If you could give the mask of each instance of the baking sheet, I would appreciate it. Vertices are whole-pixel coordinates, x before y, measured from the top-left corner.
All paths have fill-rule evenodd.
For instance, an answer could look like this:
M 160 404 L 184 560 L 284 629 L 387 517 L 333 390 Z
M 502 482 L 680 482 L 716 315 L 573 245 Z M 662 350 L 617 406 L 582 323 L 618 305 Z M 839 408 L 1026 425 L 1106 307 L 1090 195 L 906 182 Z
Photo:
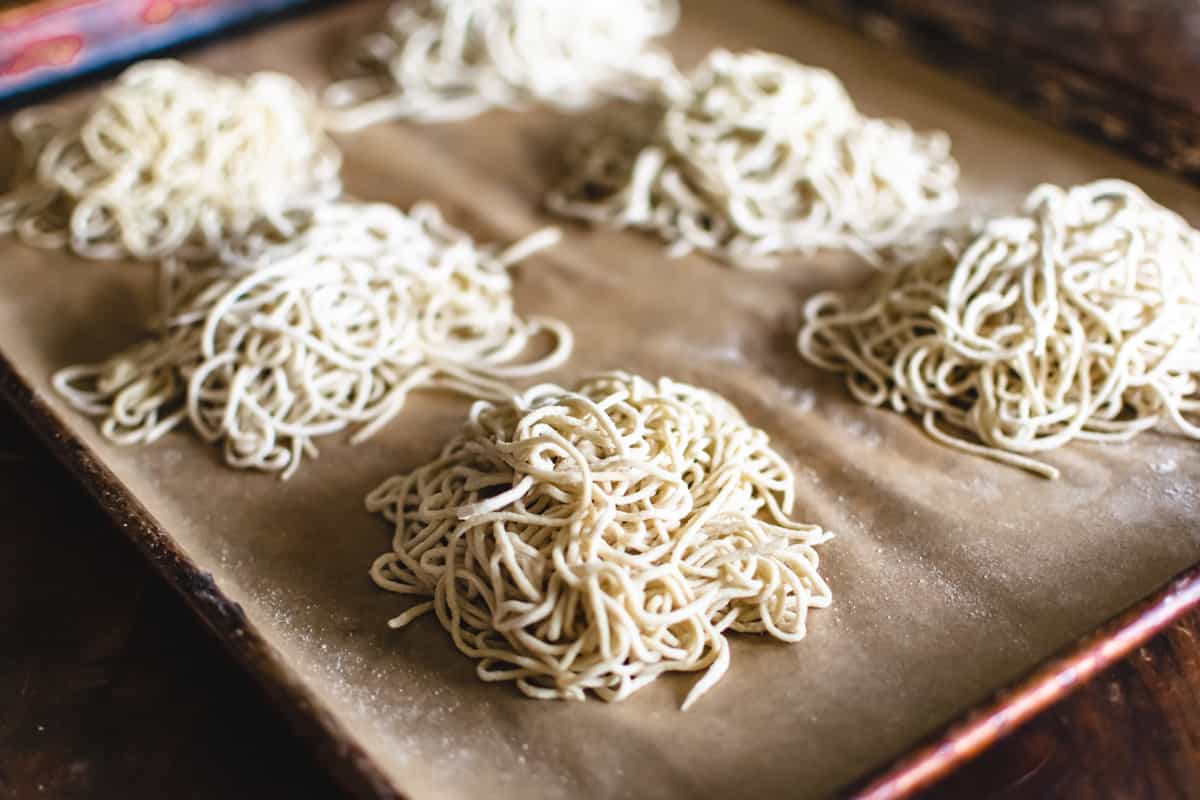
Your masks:
M 382 479 L 430 459 L 458 424 L 468 404 L 444 395 L 420 394 L 381 436 L 355 449 L 336 436 L 290 482 L 226 469 L 216 452 L 181 432 L 147 449 L 114 448 L 49 392 L 48 376 L 59 365 L 97 359 L 138 339 L 153 296 L 151 271 L 141 264 L 99 264 L 0 241 L 0 351 L 106 464 L 276 649 L 281 660 L 403 792 L 414 798 L 821 796 L 868 771 L 1200 558 L 1200 445 L 1173 434 L 1151 434 L 1122 446 L 1075 445 L 1049 458 L 1065 475 L 1055 483 L 932 444 L 912 420 L 854 404 L 837 377 L 816 372 L 794 352 L 802 300 L 816 290 L 857 283 L 867 273 L 849 256 L 802 259 L 777 274 L 739 272 L 699 256 L 668 261 L 652 237 L 568 226 L 565 243 L 528 261 L 517 273 L 519 309 L 568 319 L 577 335 L 576 357 L 551 378 L 565 382 L 594 369 L 618 368 L 684 379 L 725 393 L 797 466 L 799 516 L 840 534 L 823 551 L 822 569 L 834 590 L 834 607 L 811 615 L 809 638 L 794 647 L 755 637 L 734 637 L 730 674 L 687 714 L 676 710 L 693 677 L 666 678 L 621 704 L 536 702 L 505 685 L 483 685 L 431 617 L 398 632 L 384 625 L 407 601 L 374 588 L 365 570 L 391 537 L 387 524 L 362 510 L 362 497 Z M 1040 180 L 1072 183 L 1108 176 L 1128 177 L 1194 221 L 1200 218 L 1200 193 L 1031 121 L 979 93 L 780 3 L 691 0 L 671 47 L 685 64 L 716 46 L 770 49 L 837 70 L 864 110 L 950 131 L 964 174 L 962 189 L 968 211 L 1006 210 Z M 481 240 L 514 239 L 550 221 L 538 208 L 547 183 L 547 154 L 576 120 L 546 112 L 500 113 L 446 127 L 384 124 L 345 138 L 347 189 L 359 197 L 406 205 L 428 198 Z M 338 43 L 382 8 L 356 3 L 197 53 L 191 60 L 224 70 L 281 69 L 319 87 Z

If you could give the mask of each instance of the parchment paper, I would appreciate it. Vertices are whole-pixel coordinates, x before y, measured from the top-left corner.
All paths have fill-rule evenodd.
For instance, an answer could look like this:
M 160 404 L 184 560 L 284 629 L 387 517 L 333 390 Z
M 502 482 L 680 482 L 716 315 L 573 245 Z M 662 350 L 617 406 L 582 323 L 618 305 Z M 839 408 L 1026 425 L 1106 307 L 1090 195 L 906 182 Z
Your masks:
M 636 797 L 641 798 L 819 796 L 856 777 L 1148 592 L 1199 557 L 1200 445 L 1176 435 L 1152 433 L 1127 446 L 1075 445 L 1049 458 L 1065 475 L 1055 483 L 935 445 L 908 418 L 855 405 L 838 379 L 810 368 L 793 349 L 802 301 L 815 290 L 855 284 L 866 272 L 849 256 L 802 259 L 774 275 L 737 271 L 699 256 L 669 261 L 655 238 L 587 229 L 568 224 L 566 243 L 530 260 L 518 273 L 520 309 L 567 319 L 578 337 L 577 356 L 557 381 L 603 367 L 670 375 L 721 391 L 766 431 L 797 467 L 800 516 L 838 532 L 821 565 L 836 595 L 833 609 L 812 614 L 809 638 L 795 647 L 753 637 L 734 637 L 731 673 L 690 712 L 676 710 L 692 677 L 667 678 L 620 705 L 525 700 L 509 685 L 483 685 L 430 616 L 403 632 L 384 627 L 407 603 L 372 586 L 367 565 L 388 546 L 388 525 L 362 510 L 362 496 L 382 478 L 429 460 L 458 424 L 467 404 L 444 395 L 419 394 L 383 435 L 356 449 L 337 436 L 289 482 L 224 468 L 216 452 L 181 432 L 148 449 L 115 449 L 97 435 L 94 424 L 51 399 L 57 409 L 277 648 L 285 660 L 404 791 L 416 798 Z M 689 64 L 715 46 L 769 49 L 836 70 L 864 110 L 950 131 L 964 172 L 963 193 L 968 210 L 1007 210 L 1039 180 L 1073 183 L 1106 176 L 1128 177 L 1193 220 L 1200 218 L 1200 193 L 1032 121 L 975 91 L 777 2 L 692 1 L 671 46 Z M 453 126 L 385 124 L 345 138 L 347 188 L 360 197 L 407 205 L 428 198 L 481 240 L 509 240 L 541 227 L 546 155 L 574 121 L 548 112 L 497 113 Z M 131 263 L 99 264 L 35 250 L 0 241 L 0 345 L 28 381 L 49 396 L 48 375 L 60 365 L 99 358 L 137 339 L 152 297 L 150 268 Z M 193 60 L 231 72 L 274 67 L 320 87 L 332 54 L 344 37 L 381 10 L 379 4 L 357 4 L 281 25 L 198 53 Z

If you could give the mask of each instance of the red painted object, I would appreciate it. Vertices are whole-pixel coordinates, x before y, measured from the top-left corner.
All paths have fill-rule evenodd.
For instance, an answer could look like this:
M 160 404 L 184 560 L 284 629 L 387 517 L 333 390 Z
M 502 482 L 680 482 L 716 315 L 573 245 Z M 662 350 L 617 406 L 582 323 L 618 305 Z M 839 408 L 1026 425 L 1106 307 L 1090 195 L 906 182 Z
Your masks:
M 129 61 L 187 40 L 215 32 L 232 25 L 306 3 L 310 0 L 36 0 L 0 12 L 0 99 L 39 89 L 111 65 Z

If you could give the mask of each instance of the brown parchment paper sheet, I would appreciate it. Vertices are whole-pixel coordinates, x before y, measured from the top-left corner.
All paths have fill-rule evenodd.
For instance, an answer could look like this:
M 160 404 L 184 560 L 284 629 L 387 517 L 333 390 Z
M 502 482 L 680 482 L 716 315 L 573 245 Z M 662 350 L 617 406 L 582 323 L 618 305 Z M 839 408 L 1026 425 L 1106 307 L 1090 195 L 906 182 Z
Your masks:
M 467 403 L 443 395 L 419 394 L 384 434 L 356 449 L 333 436 L 291 482 L 229 469 L 185 431 L 142 450 L 114 448 L 48 392 L 48 376 L 58 366 L 101 357 L 138 339 L 153 295 L 150 267 L 93 263 L 0 240 L 0 348 L 59 412 L 278 650 L 283 659 L 403 790 L 415 798 L 820 796 L 865 772 L 1200 558 L 1200 446 L 1177 435 L 1150 434 L 1127 446 L 1075 445 L 1049 458 L 1065 475 L 1056 483 L 936 446 L 907 418 L 854 404 L 838 379 L 810 368 L 793 350 L 802 301 L 815 290 L 855 284 L 867 273 L 850 256 L 809 257 L 775 274 L 737 271 L 699 256 L 669 261 L 654 238 L 566 225 L 567 241 L 521 266 L 518 273 L 519 309 L 568 319 L 577 335 L 577 355 L 557 380 L 608 367 L 673 376 L 721 391 L 769 434 L 798 470 L 799 516 L 839 533 L 824 549 L 823 571 L 836 593 L 833 609 L 812 614 L 808 640 L 794 646 L 735 636 L 729 675 L 686 715 L 676 709 L 692 677 L 667 678 L 621 704 L 536 702 L 507 686 L 481 684 L 431 616 L 398 633 L 384 626 L 408 601 L 374 588 L 367 567 L 389 542 L 388 526 L 362 509 L 362 496 L 386 476 L 429 460 L 457 426 Z M 1200 193 L 1032 121 L 970 88 L 779 3 L 692 0 L 671 46 L 688 65 L 714 46 L 769 49 L 836 70 L 864 110 L 950 131 L 962 167 L 964 204 L 969 211 L 1007 210 L 1039 180 L 1073 183 L 1111 175 L 1131 178 L 1194 221 L 1200 218 Z M 573 121 L 550 112 L 498 113 L 442 127 L 384 124 L 343 139 L 349 192 L 404 207 L 427 198 L 482 240 L 511 240 L 549 222 L 538 204 L 547 184 L 546 155 Z M 380 4 L 351 4 L 206 49 L 189 58 L 229 72 L 272 67 L 321 87 L 333 52 L 346 35 L 381 11 Z

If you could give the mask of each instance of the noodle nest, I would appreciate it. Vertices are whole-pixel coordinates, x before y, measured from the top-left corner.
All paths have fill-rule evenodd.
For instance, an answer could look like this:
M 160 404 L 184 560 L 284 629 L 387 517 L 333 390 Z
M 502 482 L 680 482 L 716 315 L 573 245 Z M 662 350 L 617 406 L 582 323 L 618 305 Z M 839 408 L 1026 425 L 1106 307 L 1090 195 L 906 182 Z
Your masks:
M 808 301 L 798 349 L 820 367 L 845 372 L 848 389 L 861 402 L 920 414 L 930 435 L 943 443 L 1056 478 L 1059 470 L 1030 456 L 1075 441 L 1123 442 L 1167 420 L 1191 438 L 1200 436 L 1200 232 L 1127 182 L 1104 180 L 1068 189 L 1042 184 L 1029 195 L 1020 214 L 988 220 L 947 239 L 941 247 L 877 279 L 859 300 L 833 291 L 820 294 Z
M 28 244 L 49 249 L 68 247 L 88 259 L 155 259 L 171 255 L 204 257 L 260 224 L 270 224 L 286 235 L 295 229 L 289 212 L 313 208 L 340 195 L 340 153 L 324 131 L 324 118 L 313 97 L 288 75 L 260 72 L 239 81 L 172 61 L 145 61 L 129 68 L 84 111 L 70 113 L 47 107 L 30 108 L 15 115 L 11 126 L 23 154 L 11 192 L 0 197 L 0 233 L 15 233 Z
M 523 693 L 536 698 L 583 699 L 588 691 L 607 701 L 621 700 L 667 672 L 707 670 L 683 702 L 686 708 L 719 681 L 730 663 L 725 631 L 763 633 L 790 643 L 805 637 L 808 609 L 828 606 L 832 595 L 819 574 L 816 547 L 833 536 L 818 527 L 792 521 L 795 475 L 762 431 L 749 426 L 730 404 L 712 392 L 664 379 L 654 382 L 619 372 L 585 380 L 572 391 L 544 384 L 502 403 L 477 402 L 464 428 L 432 463 L 383 483 L 367 497 L 367 506 L 395 523 L 393 547 L 373 564 L 371 576 L 384 590 L 430 597 L 390 622 L 398 628 L 432 609 L 461 652 L 478 661 L 477 674 L 485 681 L 514 681 Z
M 927 232 L 937 218 L 956 208 L 958 167 L 949 154 L 949 138 L 942 132 L 916 133 L 903 122 L 868 118 L 858 113 L 841 82 L 832 73 L 765 52 L 733 53 L 717 49 L 683 82 L 664 82 L 661 102 L 604 111 L 597 124 L 570 143 L 566 156 L 566 179 L 548 198 L 548 207 L 560 214 L 620 228 L 631 227 L 657 232 L 678 256 L 698 249 L 744 268 L 774 268 L 785 255 L 825 248 L 850 249 L 873 261 L 881 249 L 914 241 Z
M 465 119 L 496 107 L 519 108 L 533 101 L 571 110 L 589 106 L 605 95 L 635 96 L 675 70 L 669 55 L 649 47 L 650 40 L 673 29 L 679 15 L 676 0 L 608 0 L 575 4 L 561 0 L 426 0 L 418 3 L 397 3 L 389 9 L 381 29 L 362 37 L 348 55 L 347 78 L 327 88 L 325 101 L 342 110 L 337 125 L 350 130 L 388 119 L 402 118 L 428 122 Z
M 299 236 L 283 243 L 257 242 L 207 265 L 165 264 L 164 317 L 154 337 L 99 363 L 67 367 L 54 375 L 53 386 L 76 408 L 100 418 L 103 435 L 120 444 L 151 443 L 185 421 L 206 441 L 224 443 L 224 458 L 230 466 L 280 472 L 288 478 L 306 455 L 317 455 L 313 439 L 358 424 L 353 443 L 367 438 L 401 411 L 411 390 L 444 388 L 476 399 L 509 397 L 508 379 L 535 374 L 564 363 L 573 345 L 570 331 L 559 321 L 515 316 L 509 265 L 556 240 L 558 231 L 550 228 L 498 253 L 475 245 L 467 235 L 447 225 L 433 206 L 417 205 L 406 215 L 390 206 L 337 203 L 319 209 Z M 550 352 L 537 360 L 513 363 L 542 332 L 554 342 Z

